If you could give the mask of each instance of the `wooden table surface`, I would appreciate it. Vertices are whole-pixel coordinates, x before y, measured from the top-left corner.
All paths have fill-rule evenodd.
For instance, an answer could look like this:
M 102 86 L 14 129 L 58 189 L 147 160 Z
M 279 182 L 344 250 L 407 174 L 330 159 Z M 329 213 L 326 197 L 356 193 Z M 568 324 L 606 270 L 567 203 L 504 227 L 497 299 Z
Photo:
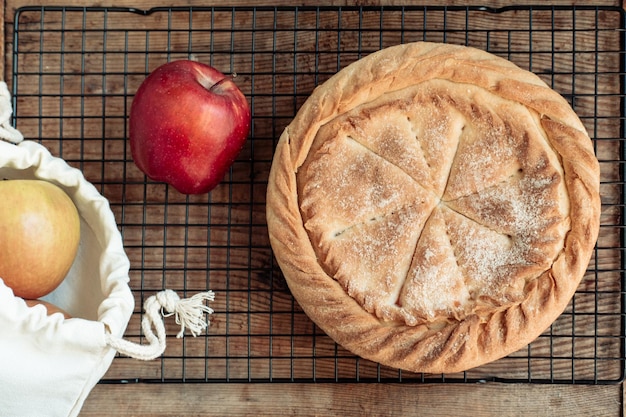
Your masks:
M 335 382 L 303 383 L 291 382 L 251 383 L 239 382 L 197 383 L 145 382 L 121 384 L 117 383 L 101 383 L 95 387 L 84 404 L 81 416 L 210 416 L 252 415 L 257 416 L 291 415 L 296 416 L 331 415 L 387 416 L 394 415 L 455 415 L 490 416 L 545 415 L 618 416 L 624 414 L 623 399 L 623 384 L 552 384 L 487 382 L 481 383 L 352 383 Z M 5 0 L 0 12 L 3 16 L 5 41 L 0 43 L 5 49 L 1 54 L 5 56 L 3 74 L 8 81 L 12 76 L 11 37 L 15 10 L 20 6 L 35 5 L 123 6 L 144 9 L 168 4 L 152 0 L 101 0 L 90 2 L 83 0 Z M 130 369 L 135 370 L 147 380 L 153 370 L 147 371 L 117 357 L 108 376 L 114 379 Z M 231 0 L 228 5 L 293 5 L 293 3 L 277 0 L 272 2 Z M 220 2 L 184 0 L 172 3 L 177 6 L 224 5 Z M 485 1 L 473 3 L 495 7 L 529 3 L 521 1 Z M 364 5 L 401 5 L 408 2 L 363 0 L 353 3 Z M 352 3 L 340 0 L 330 0 L 317 2 L 302 1 L 301 5 L 343 5 Z M 585 1 L 553 1 L 548 4 L 560 5 L 585 4 Z M 594 5 L 621 6 L 619 1 L 595 1 Z M 413 5 L 434 4 L 434 1 L 413 1 Z M 461 1 L 448 1 L 448 5 L 466 5 Z M 132 331 L 137 329 L 136 319 L 129 327 Z

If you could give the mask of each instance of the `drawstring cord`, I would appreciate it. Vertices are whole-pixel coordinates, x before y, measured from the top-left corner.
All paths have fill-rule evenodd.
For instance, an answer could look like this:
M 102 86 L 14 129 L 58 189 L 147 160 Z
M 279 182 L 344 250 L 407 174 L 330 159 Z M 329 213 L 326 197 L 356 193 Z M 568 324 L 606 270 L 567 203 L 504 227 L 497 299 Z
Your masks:
M 128 356 L 144 360 L 152 360 L 164 353 L 166 342 L 164 318 L 174 315 L 176 322 L 182 327 L 176 338 L 183 338 L 186 328 L 195 337 L 208 327 L 209 321 L 204 319 L 203 314 L 212 314 L 213 310 L 205 304 L 205 301 L 214 301 L 214 293 L 210 291 L 199 293 L 187 299 L 181 299 L 173 290 L 164 290 L 148 298 L 144 304 L 145 315 L 142 320 L 142 330 L 149 344 L 138 344 L 112 335 L 105 330 L 105 340 L 107 345 Z M 6 82 L 0 80 L 0 139 L 17 145 L 24 140 L 22 133 L 11 125 L 11 117 L 13 113 L 10 94 Z
M 106 344 L 123 354 L 141 360 L 153 360 L 164 353 L 166 345 L 166 336 L 163 318 L 174 315 L 177 324 L 182 327 L 176 338 L 183 338 L 186 327 L 195 337 L 208 327 L 209 322 L 203 318 L 203 313 L 212 314 L 213 310 L 205 304 L 205 301 L 214 301 L 214 293 L 209 291 L 196 294 L 190 298 L 182 299 L 173 291 L 167 289 L 148 298 L 144 303 L 144 316 L 142 320 L 142 330 L 148 344 L 139 344 L 105 333 Z

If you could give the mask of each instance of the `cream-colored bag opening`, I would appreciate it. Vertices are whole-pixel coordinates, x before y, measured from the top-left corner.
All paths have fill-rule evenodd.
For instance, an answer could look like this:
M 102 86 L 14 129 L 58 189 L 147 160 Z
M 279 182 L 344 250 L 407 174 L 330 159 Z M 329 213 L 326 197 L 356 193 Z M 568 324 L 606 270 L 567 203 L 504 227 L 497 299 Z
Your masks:
M 148 360 L 161 356 L 165 348 L 165 332 L 161 315 L 175 315 L 177 323 L 181 325 L 180 338 L 187 328 L 195 336 L 209 325 L 203 313 L 212 313 L 205 300 L 213 300 L 213 292 L 199 293 L 189 299 L 180 300 L 174 291 L 165 290 L 147 299 L 145 303 L 142 329 L 148 343 L 140 345 L 126 341 L 122 337 L 134 309 L 134 299 L 129 286 L 129 261 L 123 246 L 123 241 L 107 199 L 83 176 L 81 171 L 68 165 L 63 159 L 54 156 L 43 146 L 33 141 L 25 140 L 20 133 L 8 124 L 11 114 L 10 97 L 6 84 L 0 81 L 0 180 L 21 179 L 42 179 L 58 185 L 71 197 L 79 212 L 81 223 L 81 238 L 77 256 L 68 275 L 59 287 L 43 298 L 67 311 L 73 317 L 65 320 L 62 314 L 49 315 L 43 306 L 28 307 L 23 299 L 16 297 L 0 278 L 0 416 L 76 416 L 90 391 L 107 371 L 117 351 L 139 359 Z

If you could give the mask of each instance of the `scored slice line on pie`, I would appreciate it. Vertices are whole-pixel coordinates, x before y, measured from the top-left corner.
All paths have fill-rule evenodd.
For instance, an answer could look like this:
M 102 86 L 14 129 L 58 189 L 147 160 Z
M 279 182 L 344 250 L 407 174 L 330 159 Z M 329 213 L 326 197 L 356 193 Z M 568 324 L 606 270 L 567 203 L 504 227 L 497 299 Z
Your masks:
M 271 245 L 292 293 L 309 317 L 342 346 L 361 356 L 389 366 L 417 372 L 456 372 L 495 360 L 530 343 L 555 320 L 565 308 L 586 270 L 599 230 L 599 167 L 583 125 L 565 100 L 534 75 L 501 58 L 473 48 L 431 43 L 415 43 L 383 49 L 345 68 L 315 90 L 279 139 L 268 185 L 267 214 Z

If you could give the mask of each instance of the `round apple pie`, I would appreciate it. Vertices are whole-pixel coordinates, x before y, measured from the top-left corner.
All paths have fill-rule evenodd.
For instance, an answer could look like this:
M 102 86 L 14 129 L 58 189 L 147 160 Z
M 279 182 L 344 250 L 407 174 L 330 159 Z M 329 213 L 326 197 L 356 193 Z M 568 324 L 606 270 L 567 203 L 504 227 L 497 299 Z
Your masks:
M 564 310 L 585 273 L 600 229 L 599 166 L 587 131 L 566 100 L 537 77 L 504 59 L 471 47 L 419 42 L 383 49 L 349 65 L 314 90 L 280 138 L 273 161 L 267 192 L 267 218 L 272 248 L 291 291 L 306 314 L 340 345 L 360 356 L 388 366 L 418 372 L 456 372 L 475 367 L 520 349 L 540 335 Z

